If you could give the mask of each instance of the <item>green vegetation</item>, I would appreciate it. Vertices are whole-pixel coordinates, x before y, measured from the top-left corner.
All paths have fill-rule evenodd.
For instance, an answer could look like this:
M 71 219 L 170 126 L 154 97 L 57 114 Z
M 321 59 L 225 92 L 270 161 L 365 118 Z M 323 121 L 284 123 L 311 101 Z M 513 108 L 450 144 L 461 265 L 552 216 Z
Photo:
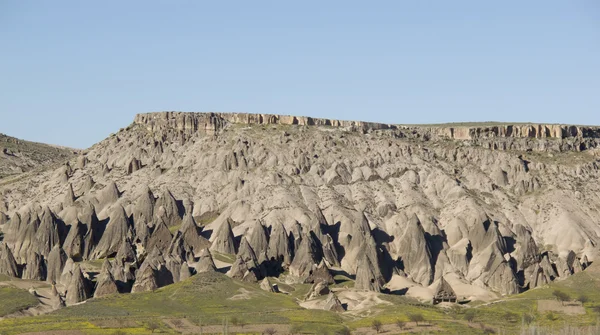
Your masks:
M 7 286 L 2 286 L 4 287 L 0 287 L 0 316 L 4 316 L 18 311 L 30 307 L 34 306 L 38 304 L 38 300 L 29 293 L 28 291 Z
M 273 325 L 290 325 L 289 332 L 277 326 L 272 329 L 277 333 L 347 335 L 351 333 L 393 329 L 392 332 L 429 332 L 471 334 L 494 333 L 500 330 L 504 334 L 520 333 L 523 328 L 534 329 L 539 333 L 549 329 L 587 329 L 593 326 L 600 315 L 600 282 L 593 266 L 588 270 L 561 281 L 517 295 L 503 298 L 493 303 L 471 303 L 471 307 L 467 308 L 457 305 L 448 309 L 421 303 L 405 296 L 385 295 L 379 296 L 387 303 L 374 306 L 365 314 L 337 313 L 302 308 L 297 303 L 306 293 L 310 285 L 300 284 L 286 287 L 291 294 L 274 294 L 260 290 L 258 284 L 235 281 L 221 274 L 200 274 L 182 282 L 159 289 L 154 292 L 120 295 L 90 300 L 84 304 L 62 309 L 43 316 L 7 319 L 0 321 L 0 334 L 15 334 L 26 332 L 78 329 L 87 334 L 114 334 L 120 332 L 128 334 L 172 333 L 178 331 L 170 327 L 181 327 L 185 324 L 207 327 L 221 325 L 226 318 L 230 326 L 250 331 L 252 325 L 258 324 Z M 548 311 L 538 312 L 538 302 L 546 300 L 553 301 L 563 296 L 576 297 L 583 302 L 585 314 L 567 315 L 560 311 Z M 12 289 L 8 296 L 2 296 L 2 308 L 9 308 L 5 301 L 36 303 L 27 291 Z M 13 305 L 12 312 L 22 307 Z

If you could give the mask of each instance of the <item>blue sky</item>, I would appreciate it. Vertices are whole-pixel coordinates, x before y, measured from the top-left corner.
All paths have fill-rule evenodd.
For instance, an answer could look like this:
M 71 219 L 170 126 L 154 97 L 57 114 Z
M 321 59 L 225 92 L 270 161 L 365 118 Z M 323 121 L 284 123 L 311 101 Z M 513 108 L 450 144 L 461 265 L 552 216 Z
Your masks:
M 0 6 L 0 132 L 30 140 L 85 148 L 132 122 L 135 113 L 166 110 L 272 113 L 399 123 L 432 123 L 470 121 L 523 121 L 557 123 L 600 124 L 600 2 L 592 0 L 552 1 L 264 1 L 52 1 L 2 0 Z

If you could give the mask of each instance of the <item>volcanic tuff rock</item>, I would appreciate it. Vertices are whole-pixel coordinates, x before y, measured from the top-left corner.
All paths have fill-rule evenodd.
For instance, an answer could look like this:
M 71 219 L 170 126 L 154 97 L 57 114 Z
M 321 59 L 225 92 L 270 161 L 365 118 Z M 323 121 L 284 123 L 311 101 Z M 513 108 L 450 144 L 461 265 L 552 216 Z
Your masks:
M 73 158 L 49 169 L 0 185 L 0 225 L 4 238 L 0 250 L 0 273 L 59 282 L 64 272 L 72 291 L 69 303 L 91 296 L 79 282 L 79 262 L 117 256 L 98 276 L 97 293 L 113 292 L 115 283 L 120 291 L 148 291 L 187 278 L 193 265 L 196 273 L 217 270 L 211 253 L 236 255 L 229 276 L 253 282 L 268 275 L 276 276 L 287 270 L 299 282 L 333 282 L 328 268 L 355 278 L 356 290 L 382 291 L 393 276 L 402 276 L 424 287 L 450 273 L 460 282 L 500 294 L 513 294 L 583 270 L 595 259 L 600 241 L 599 159 L 600 127 L 518 124 L 408 126 L 275 115 L 164 112 L 137 115 L 132 124 Z M 2 153 L 12 161 L 16 153 L 9 148 Z
M 38 168 L 42 168 L 63 162 L 76 154 L 78 150 L 38 143 L 26 141 L 14 138 L 0 133 L 0 179 L 9 176 L 17 175 Z

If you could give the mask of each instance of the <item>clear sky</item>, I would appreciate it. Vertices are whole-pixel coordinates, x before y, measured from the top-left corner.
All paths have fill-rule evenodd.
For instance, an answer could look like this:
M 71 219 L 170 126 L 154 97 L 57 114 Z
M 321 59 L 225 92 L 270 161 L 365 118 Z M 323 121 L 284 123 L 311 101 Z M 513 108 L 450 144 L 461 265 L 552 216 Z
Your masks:
M 82 148 L 88 147 L 131 123 L 136 113 L 167 110 L 272 113 L 399 123 L 435 123 L 459 121 L 522 121 L 585 124 L 600 124 L 600 0 L 455 1 L 199 1 L 58 1 L 0 0 L 0 132 L 25 139 Z

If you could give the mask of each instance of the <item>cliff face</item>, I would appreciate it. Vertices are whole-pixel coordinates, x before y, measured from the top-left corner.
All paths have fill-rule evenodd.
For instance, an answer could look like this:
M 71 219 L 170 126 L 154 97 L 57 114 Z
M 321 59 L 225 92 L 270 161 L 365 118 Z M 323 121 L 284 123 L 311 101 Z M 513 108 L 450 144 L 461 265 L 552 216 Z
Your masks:
M 389 134 L 398 138 L 412 138 L 429 141 L 444 140 L 448 139 L 462 141 L 488 149 L 499 150 L 543 151 L 559 152 L 566 151 L 579 151 L 598 147 L 600 143 L 600 127 L 545 124 L 516 124 L 488 125 L 483 123 L 479 125 L 463 126 L 444 125 L 436 126 L 419 126 L 397 125 L 357 121 L 349 121 L 318 118 L 268 114 L 222 113 L 157 112 L 136 115 L 133 123 L 144 126 L 148 130 L 154 132 L 167 132 L 175 130 L 188 137 L 196 133 L 214 135 L 232 124 L 259 125 L 275 125 L 326 126 L 344 128 L 350 131 L 368 132 L 383 130 L 390 130 Z
M 365 131 L 372 130 L 395 129 L 398 127 L 391 125 L 378 123 L 355 121 L 349 121 L 319 118 L 282 115 L 266 114 L 228 113 L 198 113 L 176 112 L 155 112 L 135 115 L 134 123 L 146 126 L 148 130 L 155 131 L 167 128 L 174 128 L 187 133 L 201 132 L 212 133 L 217 132 L 222 129 L 228 124 L 245 124 L 250 125 L 255 124 L 262 125 L 276 124 L 287 125 L 316 126 L 323 126 L 342 127 Z

